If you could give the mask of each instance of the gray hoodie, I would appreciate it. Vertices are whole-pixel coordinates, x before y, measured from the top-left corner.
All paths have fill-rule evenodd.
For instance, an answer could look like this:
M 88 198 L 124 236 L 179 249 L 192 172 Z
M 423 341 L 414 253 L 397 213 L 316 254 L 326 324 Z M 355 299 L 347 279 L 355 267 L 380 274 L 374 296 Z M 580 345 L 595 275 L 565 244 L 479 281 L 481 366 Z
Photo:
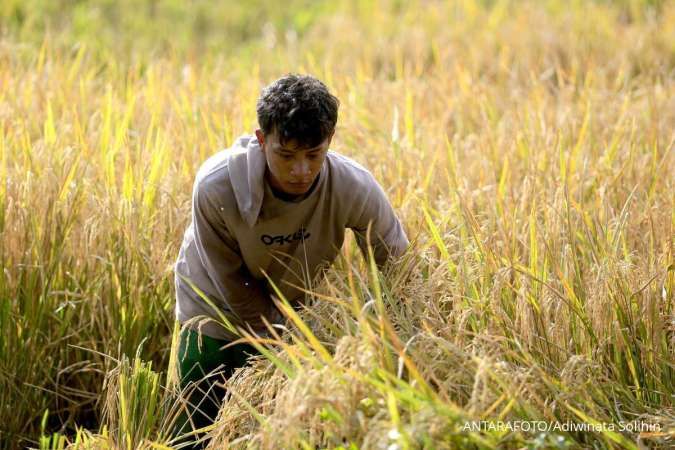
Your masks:
M 237 139 L 232 148 L 220 151 L 205 161 L 196 174 L 192 196 L 192 221 L 186 231 L 175 266 L 176 318 L 182 323 L 196 316 L 218 317 L 223 313 L 230 320 L 247 323 L 255 329 L 263 329 L 261 315 L 269 318 L 274 315 L 274 306 L 269 294 L 275 293 L 267 281 L 266 274 L 292 305 L 304 301 L 304 293 L 297 288 L 309 288 L 319 272 L 333 262 L 343 244 L 345 229 L 351 228 L 363 253 L 367 255 L 366 232 L 371 223 L 371 242 L 377 264 L 382 266 L 389 257 L 401 255 L 410 243 L 383 190 L 368 170 L 349 158 L 329 150 L 317 179 L 307 196 L 298 201 L 285 201 L 275 196 L 265 179 L 266 159 L 255 136 L 245 135 Z M 237 337 L 213 320 L 201 327 L 203 334 L 220 339 L 231 340 Z M 215 311 L 193 288 L 191 284 L 198 288 L 220 311 Z

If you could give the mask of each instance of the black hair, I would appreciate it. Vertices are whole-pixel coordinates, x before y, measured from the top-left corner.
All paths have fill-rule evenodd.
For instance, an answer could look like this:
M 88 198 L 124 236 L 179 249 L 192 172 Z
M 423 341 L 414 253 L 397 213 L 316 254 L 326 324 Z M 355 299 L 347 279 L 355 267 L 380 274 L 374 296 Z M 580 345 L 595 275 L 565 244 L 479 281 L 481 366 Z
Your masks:
M 265 135 L 277 132 L 279 141 L 282 145 L 291 140 L 295 141 L 300 148 L 311 148 L 319 145 L 334 131 L 338 114 L 339 100 L 329 92 L 325 84 L 314 77 L 308 75 L 288 74 L 272 83 L 264 88 L 258 100 L 256 109 L 259 125 Z

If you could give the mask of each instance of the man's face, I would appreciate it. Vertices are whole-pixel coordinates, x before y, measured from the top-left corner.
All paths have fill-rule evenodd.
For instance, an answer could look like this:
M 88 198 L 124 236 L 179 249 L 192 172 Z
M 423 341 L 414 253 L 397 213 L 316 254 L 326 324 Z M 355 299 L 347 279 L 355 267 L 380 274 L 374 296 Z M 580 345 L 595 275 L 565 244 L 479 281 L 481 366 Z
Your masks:
M 279 141 L 276 131 L 265 136 L 261 130 L 256 130 L 256 135 L 266 158 L 268 169 L 266 175 L 271 186 L 278 190 L 291 195 L 301 195 L 307 192 L 318 175 L 325 159 L 332 138 L 332 134 L 318 146 L 310 148 L 299 148 L 295 141 L 285 142 L 283 146 Z

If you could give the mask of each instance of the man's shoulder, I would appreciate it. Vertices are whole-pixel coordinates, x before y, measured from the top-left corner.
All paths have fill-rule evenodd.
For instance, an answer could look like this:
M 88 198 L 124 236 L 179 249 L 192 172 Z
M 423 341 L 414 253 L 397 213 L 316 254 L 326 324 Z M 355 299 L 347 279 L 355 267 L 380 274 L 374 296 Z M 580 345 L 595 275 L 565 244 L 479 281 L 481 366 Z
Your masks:
M 335 181 L 342 185 L 351 186 L 365 186 L 377 183 L 371 172 L 365 167 L 353 159 L 340 153 L 330 150 L 327 155 L 332 170 L 335 176 Z
M 194 183 L 194 193 L 210 197 L 213 196 L 219 196 L 231 189 L 231 185 L 228 166 L 231 155 L 231 149 L 225 149 L 217 152 L 202 163 L 197 172 Z
M 200 166 L 197 171 L 196 180 L 201 181 L 207 179 L 217 178 L 218 176 L 227 177 L 228 175 L 227 167 L 233 159 L 246 156 L 246 147 L 248 136 L 242 136 L 236 140 L 232 146 L 220 150 L 206 159 Z
M 218 151 L 209 157 L 200 165 L 195 178 L 195 189 L 202 193 L 214 194 L 233 193 L 232 180 L 231 182 L 229 167 L 236 158 L 246 158 L 246 141 L 250 136 L 242 136 L 230 147 Z

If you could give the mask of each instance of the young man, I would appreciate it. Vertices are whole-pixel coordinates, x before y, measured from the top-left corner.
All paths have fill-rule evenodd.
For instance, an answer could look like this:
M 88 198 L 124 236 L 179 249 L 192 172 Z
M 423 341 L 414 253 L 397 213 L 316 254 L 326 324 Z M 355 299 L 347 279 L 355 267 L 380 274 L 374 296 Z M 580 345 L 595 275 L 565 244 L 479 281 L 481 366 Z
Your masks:
M 245 364 L 248 356 L 257 352 L 247 343 L 221 348 L 239 337 L 218 323 L 221 313 L 230 321 L 264 334 L 263 316 L 271 323 L 279 323 L 281 317 L 271 298 L 274 293 L 267 276 L 292 305 L 300 305 L 305 298 L 301 288 L 308 288 L 321 269 L 334 261 L 343 242 L 346 228 L 352 229 L 363 254 L 368 257 L 366 232 L 370 228 L 370 240 L 376 262 L 381 267 L 391 257 L 399 257 L 410 243 L 383 190 L 369 171 L 351 159 L 329 150 L 337 120 L 339 103 L 322 82 L 310 76 L 287 75 L 263 89 L 257 104 L 259 128 L 254 135 L 241 136 L 231 148 L 215 154 L 200 167 L 194 183 L 192 202 L 192 222 L 186 232 L 175 267 L 176 315 L 179 323 L 192 322 L 181 332 L 179 351 L 179 369 L 182 387 L 192 386 L 195 392 L 189 396 L 189 406 L 178 427 L 182 433 L 208 425 L 216 417 L 224 392 L 215 381 L 229 377 L 236 368 Z M 196 326 L 197 317 L 214 318 Z M 194 287 L 210 300 L 205 301 Z M 196 327 L 203 333 L 200 342 Z

